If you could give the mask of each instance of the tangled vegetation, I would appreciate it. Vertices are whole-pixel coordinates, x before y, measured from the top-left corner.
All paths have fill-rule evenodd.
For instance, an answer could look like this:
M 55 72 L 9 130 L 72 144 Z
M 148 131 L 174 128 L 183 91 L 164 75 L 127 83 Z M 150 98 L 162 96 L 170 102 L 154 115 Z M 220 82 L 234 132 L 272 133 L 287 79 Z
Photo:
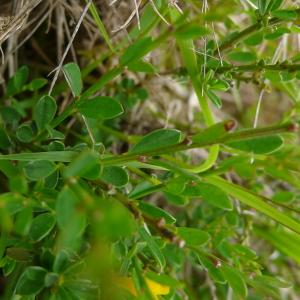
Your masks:
M 300 154 L 298 125 L 300 114 L 299 10 L 296 1 L 273 0 L 181 1 L 172 0 L 76 1 L 10 1 L 19 5 L 10 13 L 8 0 L 0 24 L 0 41 L 2 45 L 0 124 L 0 298 L 6 300 L 170 299 L 213 299 L 300 299 L 300 215 L 299 197 Z

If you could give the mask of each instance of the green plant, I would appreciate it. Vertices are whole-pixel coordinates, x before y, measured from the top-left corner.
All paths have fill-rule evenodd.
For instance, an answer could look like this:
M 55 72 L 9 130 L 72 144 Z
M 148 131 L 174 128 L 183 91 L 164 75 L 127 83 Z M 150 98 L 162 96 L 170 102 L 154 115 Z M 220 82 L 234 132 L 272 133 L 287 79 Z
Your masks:
M 300 229 L 298 196 L 299 192 L 299 153 L 298 137 L 299 97 L 297 93 L 300 67 L 298 54 L 279 62 L 272 58 L 276 41 L 287 34 L 298 33 L 299 10 L 284 6 L 281 0 L 249 0 L 248 10 L 243 11 L 252 24 L 237 31 L 221 1 L 212 4 L 213 9 L 199 13 L 200 3 L 188 0 L 183 13 L 166 1 L 144 1 L 138 25 L 129 32 L 130 44 L 126 38 L 117 46 L 111 41 L 95 5 L 87 1 L 91 13 L 107 45 L 106 54 L 82 68 L 72 62 L 62 65 L 62 80 L 47 93 L 48 81 L 43 78 L 30 79 L 30 69 L 24 65 L 8 81 L 1 107 L 0 148 L 1 193 L 0 198 L 0 265 L 5 282 L 4 299 L 265 299 L 282 299 L 281 289 L 289 288 L 289 297 L 300 295 L 298 270 Z M 136 106 L 152 101 L 148 89 L 128 74 L 143 74 L 151 78 L 161 71 L 182 79 L 195 91 L 201 111 L 195 119 L 199 123 L 186 126 L 178 121 L 176 126 L 154 129 L 142 135 L 127 135 L 124 131 L 128 116 Z M 222 92 L 239 89 L 241 83 L 253 83 L 263 92 L 272 87 L 288 96 L 292 106 L 275 124 L 261 127 L 252 126 L 244 113 L 240 118 L 240 124 L 231 117 L 216 122 L 214 112 L 222 109 Z M 153 51 L 161 51 L 169 61 L 168 47 L 172 42 L 182 64 L 166 71 L 144 58 Z M 119 62 L 91 85 L 87 78 L 103 59 L 118 58 Z M 208 157 L 195 165 L 190 149 L 208 149 Z M 229 1 L 237 14 L 243 7 L 239 1 Z M 212 25 L 220 21 L 224 23 L 226 35 Z M 257 51 L 262 44 L 266 51 Z M 200 44 L 199 54 L 195 47 Z

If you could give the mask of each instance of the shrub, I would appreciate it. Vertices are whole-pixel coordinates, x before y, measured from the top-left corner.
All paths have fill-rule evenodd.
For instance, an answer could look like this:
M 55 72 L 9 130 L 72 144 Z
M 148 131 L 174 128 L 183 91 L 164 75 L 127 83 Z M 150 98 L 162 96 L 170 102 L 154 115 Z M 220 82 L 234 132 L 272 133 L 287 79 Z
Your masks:
M 3 289 L 3 299 L 255 299 L 290 299 L 299 295 L 298 264 L 300 260 L 300 230 L 298 201 L 299 185 L 299 148 L 297 134 L 299 110 L 298 82 L 300 66 L 292 45 L 286 43 L 287 38 L 298 34 L 299 10 L 284 6 L 281 0 L 261 1 L 248 0 L 244 3 L 236 1 L 213 1 L 210 10 L 201 10 L 199 2 L 189 1 L 180 9 L 178 1 L 148 1 L 139 11 L 139 22 L 129 30 L 130 43 L 126 37 L 117 45 L 109 38 L 95 5 L 88 2 L 85 12 L 89 9 L 107 46 L 104 54 L 97 63 L 93 60 L 80 67 L 75 62 L 61 63 L 51 83 L 45 78 L 32 78 L 32 69 L 24 65 L 8 80 L 1 107 L 0 149 L 1 192 L 0 199 L 0 246 Z M 150 108 L 161 91 L 146 81 L 165 74 L 170 75 L 187 90 L 193 90 L 199 103 L 200 112 L 192 110 L 184 102 L 180 109 L 189 109 L 193 120 L 190 124 L 183 119 L 160 115 L 159 111 L 145 112 L 139 121 L 149 116 L 149 124 L 136 131 L 130 122 L 138 107 Z M 262 99 L 271 88 L 291 106 L 271 124 L 257 126 Z M 245 83 L 261 92 L 257 105 L 243 106 L 240 101 Z M 110 69 L 93 83 L 87 78 L 103 60 L 111 60 Z M 249 25 L 235 24 L 227 14 L 244 15 Z M 235 111 L 230 113 L 225 96 L 236 97 Z M 199 150 L 207 150 L 207 156 L 197 160 Z M 280 57 L 280 51 L 288 53 Z

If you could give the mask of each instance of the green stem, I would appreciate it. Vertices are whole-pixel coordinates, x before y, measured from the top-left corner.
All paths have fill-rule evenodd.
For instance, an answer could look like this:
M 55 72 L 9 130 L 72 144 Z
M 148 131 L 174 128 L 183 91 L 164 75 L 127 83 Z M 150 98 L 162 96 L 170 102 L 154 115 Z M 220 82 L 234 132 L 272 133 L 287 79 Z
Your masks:
M 248 27 L 236 34 L 225 40 L 219 47 L 219 51 L 224 51 L 230 49 L 235 46 L 237 45 L 237 43 L 243 40 L 248 37 L 252 34 L 259 31 L 265 27 L 265 25 L 262 21 L 258 21 L 258 22 Z M 274 17 L 270 19 L 269 18 L 267 25 L 270 26 L 274 26 L 278 24 L 286 22 L 285 20 L 277 18 L 278 17 Z M 300 9 L 295 10 L 296 14 L 300 14 Z M 218 49 L 216 49 L 213 55 L 217 55 L 218 53 Z
M 209 140 L 204 139 L 199 142 L 192 143 L 191 145 L 187 145 L 185 141 L 173 146 L 158 148 L 153 150 L 133 154 L 129 152 L 119 155 L 114 155 L 100 159 L 100 163 L 104 165 L 115 165 L 125 163 L 132 161 L 139 161 L 141 156 L 145 156 L 149 157 L 154 156 L 197 148 L 212 146 L 218 144 L 242 140 L 249 139 L 256 137 L 278 134 L 296 129 L 294 123 L 285 123 L 278 125 L 261 128 L 243 130 L 223 135 L 218 138 Z M 55 152 L 22 153 L 14 154 L 0 155 L 0 160 L 13 160 L 28 161 L 42 159 L 52 161 L 70 162 L 78 152 L 72 151 L 57 151 Z
M 288 64 L 284 63 L 278 64 L 266 64 L 268 65 L 261 64 L 257 63 L 259 64 L 252 64 L 233 66 L 235 65 L 229 65 L 220 67 L 215 70 L 217 73 L 234 72 L 241 72 L 243 73 L 249 71 L 258 71 L 265 70 L 278 71 L 282 71 L 295 72 L 300 70 L 300 64 Z
M 206 126 L 210 126 L 214 124 L 214 118 L 209 106 L 208 102 L 203 93 L 203 87 L 202 82 L 198 79 L 199 77 L 198 73 L 199 73 L 197 60 L 196 55 L 194 49 L 194 45 L 193 40 L 183 41 L 177 38 L 177 43 L 180 49 L 183 60 L 186 67 L 199 102 Z M 203 172 L 211 168 L 215 163 L 218 157 L 219 151 L 219 145 L 214 145 L 209 149 L 209 153 L 206 161 L 198 166 L 191 166 L 186 169 L 191 172 L 198 173 Z M 178 12 L 175 10 L 171 10 L 171 16 L 174 22 L 178 17 Z
M 283 124 L 261 128 L 249 129 L 227 134 L 216 139 L 208 141 L 204 140 L 198 143 L 194 143 L 190 145 L 187 145 L 183 142 L 174 146 L 165 147 L 156 149 L 151 151 L 143 152 L 136 154 L 127 153 L 117 156 L 108 157 L 101 160 L 101 163 L 105 165 L 118 164 L 130 161 L 137 160 L 142 156 L 154 156 L 167 153 L 173 153 L 179 151 L 183 151 L 196 148 L 200 148 L 228 142 L 236 141 L 241 140 L 248 139 L 261 136 L 265 136 L 270 135 L 282 133 L 294 129 L 294 125 L 291 123 L 285 123 Z

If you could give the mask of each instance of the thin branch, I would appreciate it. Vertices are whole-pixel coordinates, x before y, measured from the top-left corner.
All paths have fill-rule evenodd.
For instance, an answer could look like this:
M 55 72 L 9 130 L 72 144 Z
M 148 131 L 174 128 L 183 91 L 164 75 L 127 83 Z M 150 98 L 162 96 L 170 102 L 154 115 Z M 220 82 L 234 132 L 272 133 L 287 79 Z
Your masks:
M 214 70 L 218 73 L 233 72 L 246 72 L 266 70 L 279 71 L 284 71 L 293 72 L 300 71 L 300 64 L 289 64 L 285 63 L 273 64 L 261 64 L 257 63 L 259 64 L 236 65 L 229 65 L 220 67 Z
M 263 22 L 259 20 L 258 22 L 248 27 L 236 34 L 235 34 L 228 39 L 226 40 L 220 45 L 219 50 L 221 52 L 229 49 L 236 45 L 239 42 L 243 40 L 252 34 L 259 31 L 264 28 L 264 26 Z M 282 19 L 276 18 L 278 17 L 274 17 L 268 20 L 267 26 L 273 26 L 284 22 L 287 22 Z M 299 16 L 300 12 L 300 9 L 295 10 L 295 11 Z M 214 55 L 218 51 L 216 48 Z

